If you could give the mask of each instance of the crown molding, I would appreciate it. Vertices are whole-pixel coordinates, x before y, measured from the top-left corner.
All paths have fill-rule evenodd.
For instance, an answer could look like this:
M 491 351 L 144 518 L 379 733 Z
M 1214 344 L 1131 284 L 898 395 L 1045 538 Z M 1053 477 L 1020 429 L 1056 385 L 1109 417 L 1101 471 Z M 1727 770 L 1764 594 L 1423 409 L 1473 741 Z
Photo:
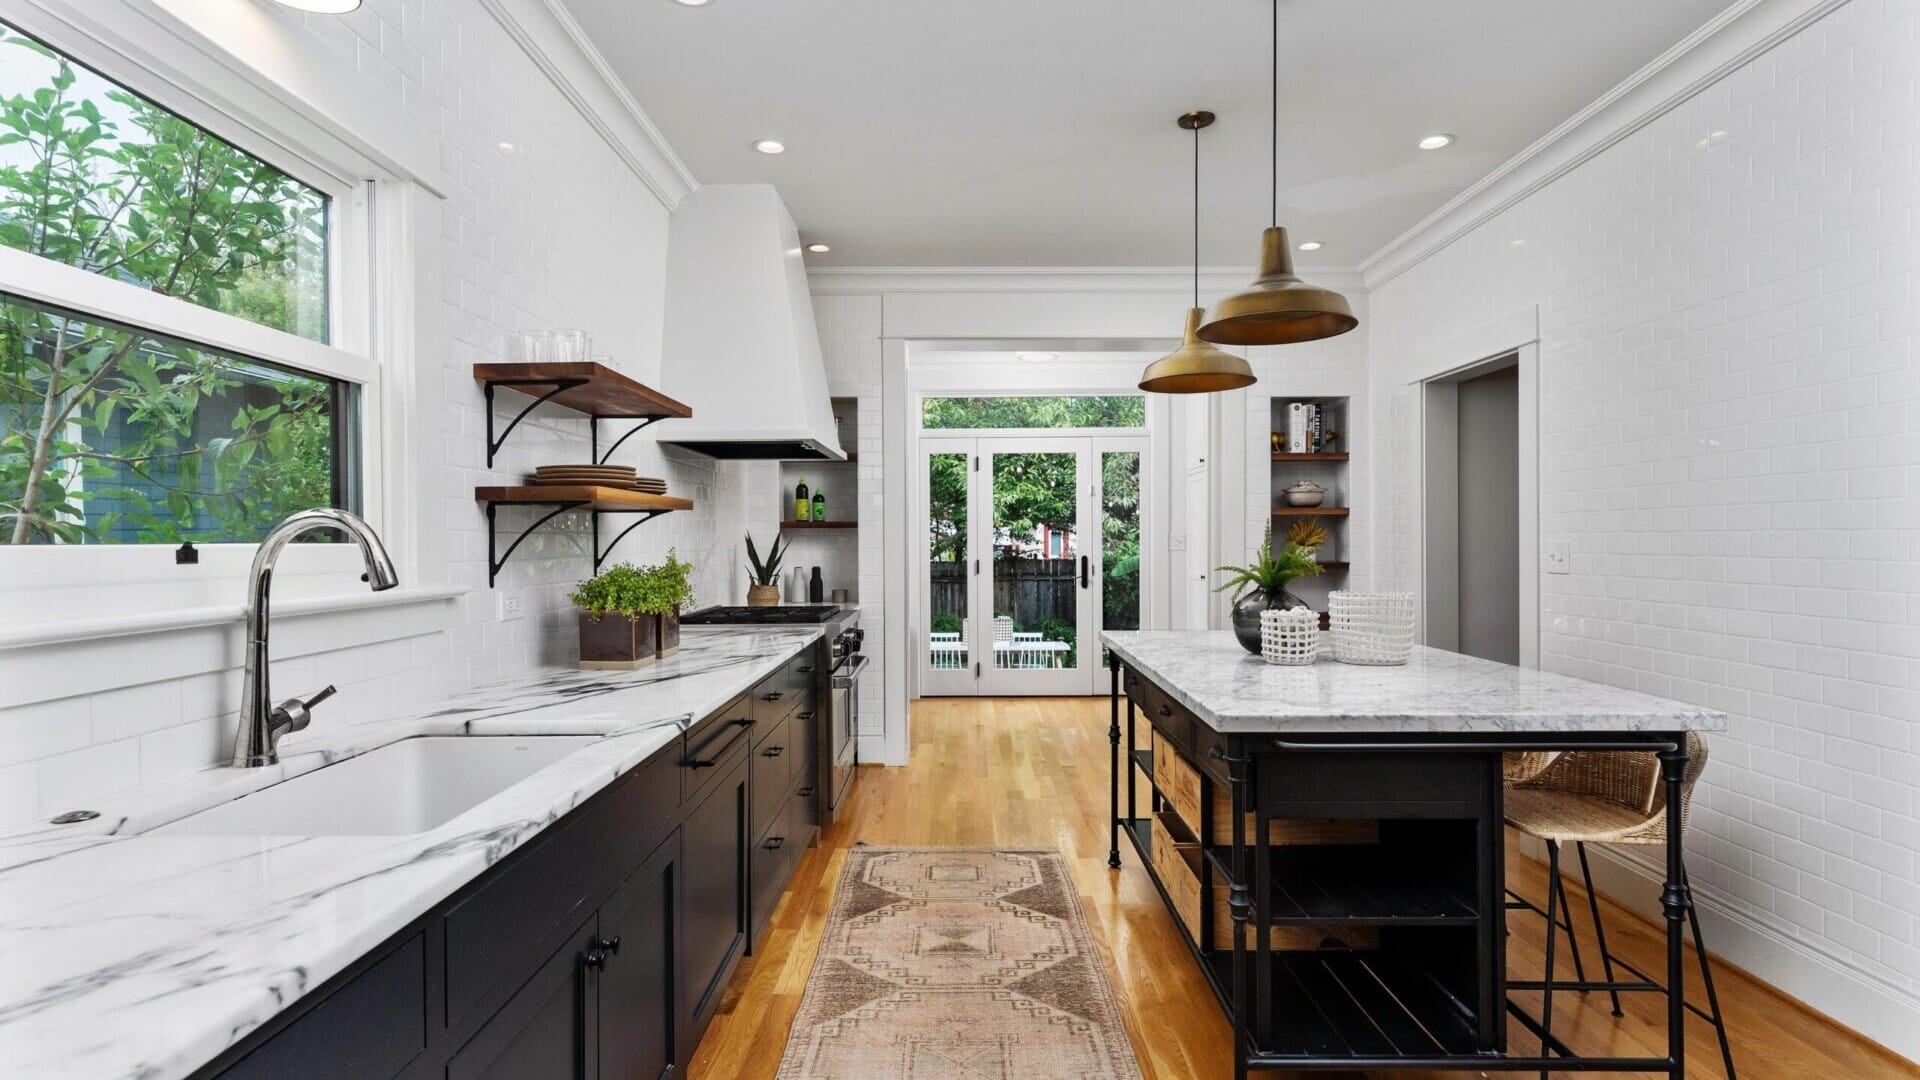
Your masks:
M 1191 268 L 1163 267 L 819 267 L 808 270 L 810 291 L 815 295 L 927 292 L 1024 292 L 1113 293 L 1117 292 L 1186 293 L 1193 289 L 1194 273 Z M 1200 270 L 1200 291 L 1203 301 L 1238 290 L 1250 282 L 1253 270 L 1242 267 L 1205 267 Z M 1353 268 L 1305 267 L 1298 272 L 1316 283 L 1346 291 L 1365 291 L 1359 271 Z
M 1740 0 L 1369 257 L 1359 267 L 1368 289 L 1376 289 L 1668 112 L 1844 4 L 1849 0 Z
M 560 0 L 480 0 L 484 7 L 624 162 L 670 211 L 699 184 Z

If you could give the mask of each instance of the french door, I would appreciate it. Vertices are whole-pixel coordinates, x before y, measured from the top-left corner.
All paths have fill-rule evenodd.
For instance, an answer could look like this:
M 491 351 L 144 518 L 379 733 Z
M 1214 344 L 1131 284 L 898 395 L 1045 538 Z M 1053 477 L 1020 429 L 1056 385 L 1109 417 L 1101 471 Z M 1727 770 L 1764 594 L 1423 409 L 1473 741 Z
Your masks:
M 919 476 L 925 519 L 919 609 L 921 691 L 927 695 L 1078 695 L 1100 693 L 1101 629 L 1138 629 L 1140 613 L 1142 480 L 1147 441 L 1145 436 L 1010 436 L 922 437 Z

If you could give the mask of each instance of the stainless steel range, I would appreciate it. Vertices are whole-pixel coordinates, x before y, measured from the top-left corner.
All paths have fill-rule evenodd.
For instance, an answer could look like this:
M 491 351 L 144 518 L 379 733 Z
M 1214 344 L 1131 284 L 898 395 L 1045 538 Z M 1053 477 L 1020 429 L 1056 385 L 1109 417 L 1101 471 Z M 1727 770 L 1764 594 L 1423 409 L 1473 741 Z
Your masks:
M 822 744 L 829 751 L 821 756 L 821 784 L 826 796 L 821 803 L 821 826 L 830 824 L 849 793 L 857 773 L 857 754 L 859 681 L 869 661 L 861 652 L 865 632 L 859 628 L 859 609 L 837 605 L 794 605 L 765 607 L 711 607 L 681 616 L 682 626 L 761 625 L 821 625 L 824 632 L 819 648 L 825 661 L 814 666 L 823 673 L 816 682 L 816 699 L 825 703 L 819 729 Z

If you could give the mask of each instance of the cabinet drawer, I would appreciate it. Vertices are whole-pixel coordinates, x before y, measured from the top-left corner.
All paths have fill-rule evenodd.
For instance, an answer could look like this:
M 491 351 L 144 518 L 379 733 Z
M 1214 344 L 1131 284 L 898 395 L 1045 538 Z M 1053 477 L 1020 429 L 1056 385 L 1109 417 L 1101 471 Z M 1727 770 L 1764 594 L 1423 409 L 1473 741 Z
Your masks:
M 752 780 L 753 832 L 757 835 L 772 824 L 774 815 L 783 809 L 791 788 L 793 748 L 789 741 L 793 726 L 791 719 L 782 719 L 752 751 Z
M 772 722 L 776 722 L 799 707 L 811 708 L 814 685 L 816 646 L 809 646 L 757 685 L 751 693 L 755 718 L 760 721 L 760 729 L 763 734 Z
M 599 901 L 673 826 L 679 800 L 681 753 L 676 740 L 549 834 L 535 840 L 477 890 L 455 904 L 445 914 L 446 1023 L 457 1027 L 468 1017 L 490 1013 L 553 946 L 553 937 L 579 911 Z
M 1192 835 L 1172 813 L 1155 813 L 1150 844 L 1151 863 L 1173 901 L 1174 910 L 1195 940 L 1201 939 L 1201 849 Z M 1362 949 L 1378 947 L 1378 929 L 1370 927 L 1304 925 L 1282 925 L 1269 927 L 1269 943 L 1275 951 L 1307 951 L 1321 949 Z M 1233 928 L 1227 886 L 1216 878 L 1206 901 L 1211 907 L 1211 948 L 1218 950 L 1233 949 Z M 1248 948 L 1255 948 L 1254 927 L 1248 926 Z
M 1202 776 L 1157 729 L 1153 734 L 1153 767 L 1155 783 L 1186 825 L 1188 831 L 1197 835 L 1201 828 Z M 1330 819 L 1289 818 L 1271 820 L 1267 831 L 1270 845 L 1342 845 L 1378 843 L 1378 821 L 1365 819 Z M 1231 793 L 1227 785 L 1216 781 L 1212 786 L 1213 844 L 1229 846 L 1232 842 Z M 1246 842 L 1254 842 L 1254 814 L 1247 813 Z M 1275 758 L 1263 757 L 1262 768 Z
M 754 718 L 749 695 L 742 695 L 689 730 L 685 738 L 683 769 L 682 805 L 690 806 L 701 803 L 721 777 L 728 773 L 736 762 L 743 760 L 753 740 L 754 730 L 759 724 Z
M 328 1077 L 381 1080 L 398 1075 L 426 1046 L 425 961 L 424 935 L 417 933 L 349 981 L 221 1075 L 219 1080 L 266 1080 L 313 1075 L 323 1064 Z
M 750 855 L 750 908 L 755 952 L 762 932 L 787 884 L 793 865 L 793 860 L 805 841 L 794 835 L 794 801 L 790 798 L 781 798 L 771 823 L 757 841 Z

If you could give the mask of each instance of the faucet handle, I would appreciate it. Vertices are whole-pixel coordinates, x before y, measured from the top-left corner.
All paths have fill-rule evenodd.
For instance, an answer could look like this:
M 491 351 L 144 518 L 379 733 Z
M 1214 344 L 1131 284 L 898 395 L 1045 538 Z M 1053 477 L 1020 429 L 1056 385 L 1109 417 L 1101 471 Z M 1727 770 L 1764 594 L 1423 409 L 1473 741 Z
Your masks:
M 274 709 L 274 717 L 279 723 L 275 725 L 282 728 L 281 733 L 304 731 L 310 724 L 312 709 L 336 693 L 338 688 L 330 684 L 304 701 L 298 698 L 289 698 Z

